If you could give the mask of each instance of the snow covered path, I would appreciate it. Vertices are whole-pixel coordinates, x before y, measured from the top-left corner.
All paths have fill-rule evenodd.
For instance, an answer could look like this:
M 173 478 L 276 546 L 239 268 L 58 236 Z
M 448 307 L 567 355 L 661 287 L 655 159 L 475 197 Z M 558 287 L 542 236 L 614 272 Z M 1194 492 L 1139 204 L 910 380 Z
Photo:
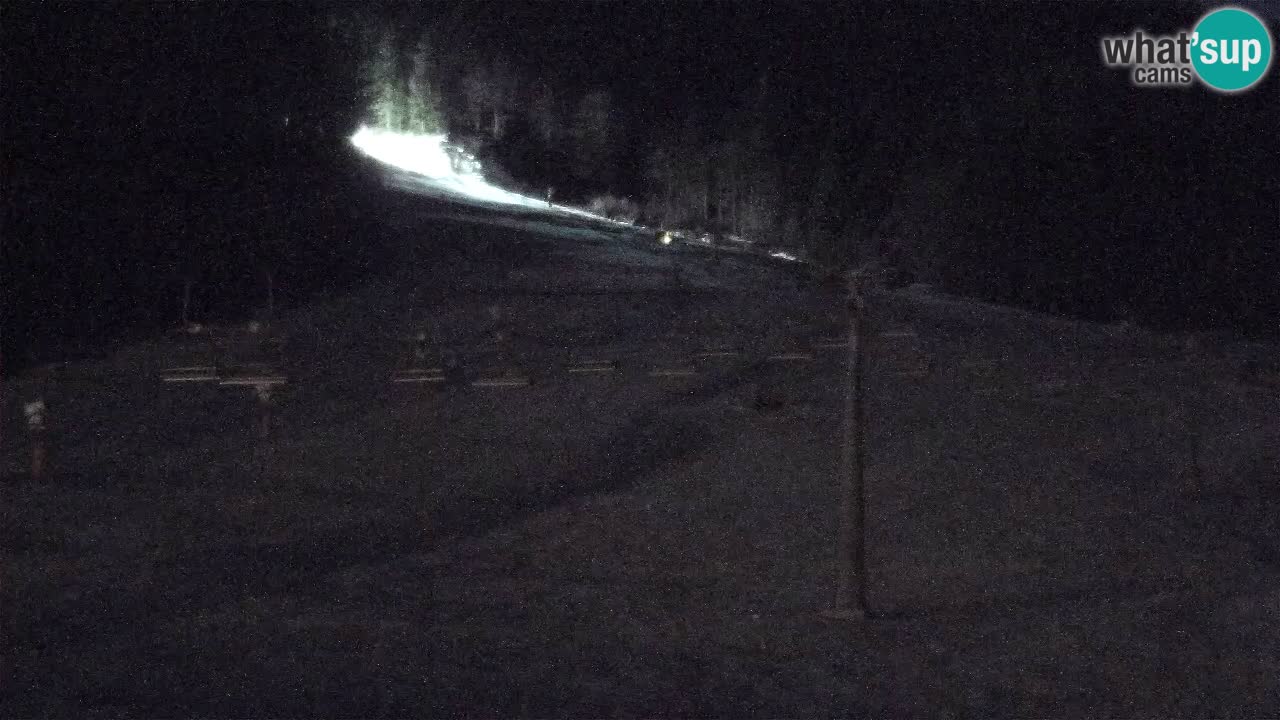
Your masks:
M 403 251 L 389 271 L 359 294 L 313 305 L 280 317 L 290 378 L 271 443 L 253 441 L 248 398 L 224 389 L 159 387 L 154 372 L 179 349 L 172 341 L 145 343 L 65 370 L 60 381 L 28 376 L 4 387 L 6 428 L 17 400 L 44 386 L 58 425 L 57 475 L 38 483 L 23 475 L 24 442 L 4 446 L 5 692 L 0 714 L 491 715 L 1268 716 L 1280 713 L 1280 617 L 1280 442 L 1275 393 L 1236 382 L 1221 357 L 1176 351 L 1161 339 L 1002 310 L 954 299 L 900 295 L 872 298 L 874 326 L 917 333 L 878 341 L 869 364 L 869 597 L 879 617 L 864 625 L 830 625 L 815 616 L 831 593 L 840 363 L 827 355 L 791 372 L 726 362 L 689 377 L 585 376 L 510 390 L 405 388 L 388 382 L 410 334 L 426 329 L 435 345 L 483 346 L 495 302 L 532 360 L 650 347 L 645 362 L 680 362 L 689 350 L 727 339 L 757 351 L 837 328 L 837 298 L 799 289 L 790 266 L 665 252 L 642 239 L 545 217 L 486 216 L 394 195 L 385 210 Z M 933 364 L 924 378 L 898 373 L 922 352 Z

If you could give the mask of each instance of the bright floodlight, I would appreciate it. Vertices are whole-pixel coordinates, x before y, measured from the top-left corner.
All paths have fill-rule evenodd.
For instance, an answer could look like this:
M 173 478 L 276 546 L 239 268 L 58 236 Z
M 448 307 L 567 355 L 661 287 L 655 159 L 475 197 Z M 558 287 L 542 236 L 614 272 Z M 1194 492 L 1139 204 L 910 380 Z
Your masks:
M 351 142 L 366 155 L 383 163 L 430 178 L 446 178 L 454 175 L 451 159 L 445 149 L 446 136 L 441 134 L 413 135 L 368 129 L 362 126 L 351 138 Z
M 421 183 L 432 191 L 451 194 L 486 203 L 539 209 L 550 212 L 575 215 L 626 226 L 630 224 L 568 206 L 550 204 L 544 199 L 524 196 L 490 184 L 477 171 L 457 172 L 450 156 L 447 136 L 442 134 L 415 135 L 361 127 L 351 138 L 352 144 L 366 155 L 382 163 L 419 176 Z

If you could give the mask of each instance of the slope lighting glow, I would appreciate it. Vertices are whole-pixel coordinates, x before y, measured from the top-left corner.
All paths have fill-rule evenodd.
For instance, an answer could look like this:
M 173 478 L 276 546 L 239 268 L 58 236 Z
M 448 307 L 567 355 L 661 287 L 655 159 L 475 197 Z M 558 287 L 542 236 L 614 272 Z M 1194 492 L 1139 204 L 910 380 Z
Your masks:
M 490 184 L 477 172 L 456 172 L 448 150 L 448 137 L 443 134 L 416 135 L 361 127 L 350 139 L 353 145 L 367 156 L 382 163 L 418 176 L 417 183 L 422 190 L 436 194 L 445 194 L 490 204 L 538 209 L 549 212 L 584 217 L 623 226 L 630 224 L 568 206 L 551 204 L 544 199 L 521 195 Z
M 369 157 L 391 166 L 431 178 L 446 178 L 454 175 L 453 166 L 444 144 L 448 138 L 443 134 L 413 135 L 373 130 L 362 126 L 351 138 L 351 143 Z

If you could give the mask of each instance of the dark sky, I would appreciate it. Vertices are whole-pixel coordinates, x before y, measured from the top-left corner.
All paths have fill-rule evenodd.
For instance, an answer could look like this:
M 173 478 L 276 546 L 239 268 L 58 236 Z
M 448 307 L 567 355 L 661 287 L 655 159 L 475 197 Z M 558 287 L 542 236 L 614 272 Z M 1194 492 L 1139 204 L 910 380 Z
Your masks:
M 566 88 L 608 87 L 637 131 L 674 124 L 674 116 L 696 106 L 713 113 L 743 99 L 766 70 L 774 82 L 795 90 L 797 103 L 826 112 L 829 106 L 881 103 L 921 110 L 921 104 L 965 103 L 976 109 L 995 102 L 1026 76 L 1056 94 L 1082 88 L 1076 77 L 1108 74 L 1097 62 L 1098 27 L 1124 33 L 1139 25 L 1159 29 L 1162 4 L 1111 6 L 1101 3 L 1040 3 L 1028 11 L 1010 3 L 881 3 L 859 4 L 714 2 L 545 2 L 523 3 L 463 2 L 390 7 L 407 22 L 426 20 L 440 27 L 453 43 L 469 41 L 482 53 L 500 52 L 535 76 L 544 73 Z M 317 38 L 323 5 L 272 3 L 115 4 L 65 3 L 18 3 L 5 6 L 6 138 L 14 155 L 28 157 L 37 148 L 41 165 L 63 161 L 81 168 L 100 153 L 131 153 L 136 145 L 222 145 L 270 131 L 283 115 L 333 103 L 324 48 Z M 48 135 L 101 138 L 97 143 L 51 149 L 40 139 Z M 1245 97 L 1275 96 L 1274 72 L 1266 85 Z M 1191 21 L 1201 5 L 1187 3 L 1188 12 L 1162 12 Z M 1116 96 L 1131 95 L 1127 82 L 1115 82 Z

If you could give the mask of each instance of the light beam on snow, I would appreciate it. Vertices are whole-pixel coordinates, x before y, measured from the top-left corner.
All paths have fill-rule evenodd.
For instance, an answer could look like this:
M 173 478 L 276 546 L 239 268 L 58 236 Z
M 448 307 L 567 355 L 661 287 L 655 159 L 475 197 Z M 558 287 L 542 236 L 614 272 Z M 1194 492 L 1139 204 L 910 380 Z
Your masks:
M 531 197 L 512 192 L 488 183 L 479 172 L 458 172 L 448 150 L 448 137 L 443 134 L 416 135 L 361 127 L 350 139 L 353 145 L 367 156 L 382 163 L 419 176 L 422 184 L 433 190 L 486 203 L 528 208 L 585 217 L 624 226 L 631 224 L 568 206 L 548 203 L 545 199 Z
M 442 179 L 454 176 L 453 164 L 444 146 L 447 137 L 443 134 L 413 135 L 373 130 L 362 126 L 351 138 L 351 142 L 366 155 L 388 165 L 433 179 Z

